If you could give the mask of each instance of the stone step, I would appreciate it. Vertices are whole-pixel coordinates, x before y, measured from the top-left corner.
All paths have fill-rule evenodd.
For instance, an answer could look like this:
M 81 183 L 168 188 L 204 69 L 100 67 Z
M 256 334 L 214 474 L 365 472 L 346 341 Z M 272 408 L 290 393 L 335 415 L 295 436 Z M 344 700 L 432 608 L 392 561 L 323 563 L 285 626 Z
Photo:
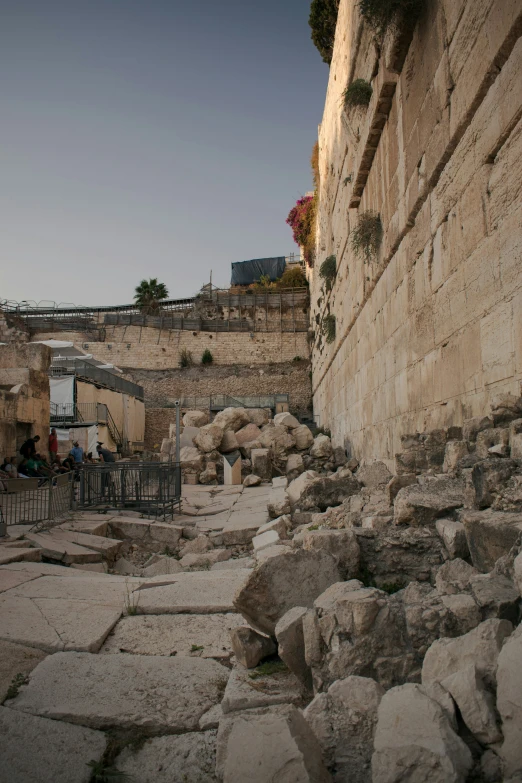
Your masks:
M 234 612 L 234 596 L 246 582 L 251 571 L 247 569 L 235 569 L 212 572 L 206 571 L 187 572 L 166 577 L 164 583 L 152 580 L 143 584 L 133 593 L 137 614 L 177 614 L 181 613 L 202 614 L 210 614 L 228 612 Z M 160 581 L 163 577 L 156 577 Z
M 41 560 L 41 550 L 38 548 L 18 548 L 6 547 L 0 549 L 0 565 L 3 565 L 22 561 L 29 562 L 37 562 Z
M 55 540 L 62 541 L 67 541 L 101 553 L 105 559 L 114 560 L 123 544 L 122 540 L 113 539 L 96 535 L 64 530 L 53 529 L 52 536 Z
M 59 529 L 105 537 L 108 532 L 109 521 L 107 517 L 99 516 L 98 514 L 98 519 L 83 519 L 79 518 L 68 521 L 59 526 Z
M 102 555 L 98 552 L 89 549 L 69 541 L 53 537 L 52 533 L 27 533 L 26 538 L 35 544 L 40 547 L 41 555 L 50 559 L 60 561 L 67 564 L 74 563 L 89 563 L 102 561 Z
M 27 548 L 31 548 L 32 546 L 31 542 L 17 539 L 9 539 L 4 541 L 0 541 L 0 553 L 3 548 L 15 548 L 20 549 Z

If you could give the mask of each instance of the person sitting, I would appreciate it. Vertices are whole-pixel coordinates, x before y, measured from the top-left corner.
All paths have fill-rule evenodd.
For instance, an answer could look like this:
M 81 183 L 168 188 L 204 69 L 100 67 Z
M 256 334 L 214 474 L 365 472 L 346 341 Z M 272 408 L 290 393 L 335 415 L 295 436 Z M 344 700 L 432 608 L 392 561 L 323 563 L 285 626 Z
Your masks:
M 69 472 L 74 470 L 75 466 L 74 461 L 71 456 L 68 456 L 62 460 L 62 467 L 66 468 L 65 472 Z
M 30 478 L 31 476 L 29 470 L 27 462 L 28 462 L 24 457 L 20 462 L 17 468 L 18 477 L 23 478 Z
M 26 464 L 27 472 L 30 477 L 37 478 L 45 478 L 45 473 L 40 470 L 40 462 L 35 455 L 26 460 Z
M 83 464 L 83 459 L 84 451 L 79 445 L 78 441 L 74 441 L 73 447 L 69 453 L 72 457 L 76 466 Z
M 62 474 L 68 472 L 68 468 L 64 466 L 58 455 L 56 455 L 53 462 L 52 468 L 55 474 Z
M 96 449 L 98 454 L 101 461 L 107 463 L 113 463 L 116 461 L 114 456 L 112 452 L 105 448 L 103 448 L 103 443 L 99 441 Z
M 41 474 L 47 477 L 53 476 L 54 474 L 45 457 L 43 457 L 38 453 L 36 456 L 37 468 Z

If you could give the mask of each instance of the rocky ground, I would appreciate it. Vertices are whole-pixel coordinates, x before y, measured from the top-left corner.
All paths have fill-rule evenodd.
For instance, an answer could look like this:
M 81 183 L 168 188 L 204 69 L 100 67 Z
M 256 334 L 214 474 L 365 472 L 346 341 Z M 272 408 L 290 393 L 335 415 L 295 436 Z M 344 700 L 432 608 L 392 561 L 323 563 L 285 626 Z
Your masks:
M 394 476 L 383 463 L 360 464 L 333 450 L 328 437 L 320 434 L 299 453 L 295 430 L 302 426 L 290 417 L 260 427 L 284 433 L 264 449 L 258 475 L 250 464 L 243 486 L 184 485 L 183 514 L 166 523 L 120 514 L 78 515 L 47 532 L 37 534 L 24 527 L 10 528 L 11 538 L 0 546 L 0 680 L 4 749 L 0 781 L 98 781 L 124 779 L 155 783 L 330 781 L 337 783 L 454 782 L 493 783 L 522 781 L 522 626 L 520 620 L 522 581 L 522 399 L 505 396 L 496 401 L 490 416 L 472 420 L 461 427 L 404 437 Z M 223 412 L 220 441 L 248 426 L 243 417 Z M 200 441 L 210 429 L 198 426 Z

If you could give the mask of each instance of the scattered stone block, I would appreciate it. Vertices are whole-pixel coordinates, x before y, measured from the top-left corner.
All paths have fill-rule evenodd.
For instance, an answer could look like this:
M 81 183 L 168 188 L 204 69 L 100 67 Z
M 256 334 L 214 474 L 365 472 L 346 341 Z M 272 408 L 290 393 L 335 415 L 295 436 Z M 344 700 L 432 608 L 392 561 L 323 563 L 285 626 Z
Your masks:
M 387 467 L 384 462 L 380 461 L 367 462 L 363 461 L 359 467 L 356 476 L 357 480 L 362 486 L 369 487 L 375 487 L 383 484 L 387 485 L 392 478 L 392 474 Z
M 514 775 L 522 766 L 522 668 L 520 664 L 522 659 L 522 626 L 519 626 L 505 643 L 498 657 L 497 682 L 497 708 L 501 718 L 504 741 L 499 751 L 504 763 L 506 780 L 509 775 Z
M 308 449 L 314 442 L 314 438 L 311 431 L 308 426 L 302 424 L 292 430 L 292 434 L 295 440 L 296 448 L 300 451 Z
M 504 428 L 494 428 L 492 429 L 487 429 L 478 433 L 476 439 L 476 452 L 477 456 L 483 459 L 487 458 L 489 454 L 489 449 L 497 445 L 505 446 L 509 446 L 509 430 Z
M 469 557 L 469 550 L 466 537 L 465 529 L 463 523 L 455 520 L 447 519 L 438 519 L 436 522 L 436 529 L 444 544 L 450 558 L 465 558 Z
M 144 566 L 142 573 L 144 577 L 150 577 L 160 575 L 173 574 L 182 572 L 183 568 L 179 561 L 172 557 L 156 555 L 151 563 Z
M 434 523 L 437 519 L 448 515 L 453 511 L 464 505 L 464 485 L 463 481 L 443 478 L 431 480 L 423 486 L 418 484 L 402 488 L 396 496 L 394 507 L 394 524 L 427 525 Z
M 310 450 L 310 456 L 317 458 L 329 458 L 332 454 L 333 450 L 332 448 L 331 439 L 327 436 L 323 434 L 319 434 L 314 438 L 314 442 Z
M 270 655 L 275 654 L 277 650 L 276 646 L 271 638 L 258 633 L 248 626 L 240 626 L 231 630 L 231 642 L 234 653 L 239 663 L 247 669 L 255 668 L 262 659 Z
M 305 469 L 303 459 L 300 454 L 295 453 L 289 455 L 286 461 L 285 472 L 290 482 L 292 480 L 302 473 Z
M 459 461 L 469 454 L 469 449 L 467 441 L 463 440 L 452 440 L 447 442 L 445 449 L 445 453 L 443 467 L 443 473 L 451 473 L 457 468 Z
M 184 427 L 192 427 L 199 428 L 206 425 L 208 422 L 208 413 L 196 410 L 188 411 L 183 415 L 182 420 Z
M 263 426 L 269 422 L 271 417 L 271 413 L 270 409 L 256 408 L 246 408 L 245 411 L 249 419 L 249 421 L 259 427 Z
M 187 733 L 180 736 L 170 736 L 150 738 L 138 749 L 125 748 L 117 758 L 114 766 L 132 780 L 141 783 L 181 783 L 185 780 L 196 783 L 215 783 L 214 767 L 215 767 L 216 731 L 204 731 Z
M 203 614 L 210 614 L 234 611 L 234 596 L 242 587 L 251 575 L 250 570 L 240 568 L 220 571 L 196 571 L 165 577 L 171 580 L 168 584 L 153 583 L 143 584 L 139 590 L 139 603 L 137 607 L 138 614 L 176 614 L 180 613 Z
M 269 781 L 283 781 L 291 771 L 292 779 L 301 783 L 330 783 L 331 778 L 323 764 L 320 747 L 310 727 L 297 709 L 291 705 L 238 712 L 224 717 L 219 726 L 216 771 L 223 783 L 237 783 L 242 780 L 251 783 L 265 783 Z
M 223 453 L 227 453 L 235 451 L 239 448 L 239 443 L 235 433 L 231 430 L 225 430 L 223 433 L 222 439 L 219 446 L 219 451 Z
M 51 781 L 55 783 L 90 783 L 92 770 L 88 765 L 91 760 L 100 761 L 106 749 L 106 736 L 101 732 L 63 722 L 26 714 L 0 706 L 0 730 L 2 737 L 2 761 L 0 773 L 0 780 L 12 783 L 22 783 L 26 781 Z
M 472 487 L 474 491 L 473 503 L 476 508 L 482 509 L 492 505 L 497 495 L 507 483 L 513 474 L 517 469 L 517 463 L 510 459 L 501 459 L 487 455 L 490 457 L 475 464 L 472 469 L 471 477 Z
M 52 538 L 59 540 L 68 541 L 79 545 L 102 554 L 105 559 L 112 560 L 116 557 L 122 546 L 122 541 L 90 534 L 56 529 L 52 529 Z
M 202 471 L 199 476 L 199 480 L 200 484 L 207 485 L 217 483 L 217 465 L 215 461 L 207 461 L 205 470 Z
M 463 440 L 471 442 L 476 442 L 477 436 L 482 431 L 493 428 L 493 419 L 490 417 L 475 417 L 464 422 L 463 427 Z
M 223 438 L 224 428 L 215 423 L 208 424 L 200 428 L 198 433 L 194 439 L 194 444 L 201 452 L 208 453 L 218 449 Z
M 250 418 L 246 409 L 239 407 L 231 407 L 218 412 L 213 421 L 213 425 L 219 425 L 224 430 L 231 430 L 236 432 L 250 423 Z
M 261 477 L 260 477 L 256 475 L 252 474 L 250 475 L 245 477 L 244 482 L 243 480 L 243 485 L 245 488 L 252 487 L 260 485 L 262 481 Z
M 441 684 L 451 695 L 458 707 L 465 724 L 478 741 L 484 745 L 489 745 L 502 740 L 502 735 L 499 729 L 496 718 L 494 697 L 485 687 L 481 677 L 478 673 L 474 664 L 470 665 L 449 676 L 443 680 Z
M 276 487 L 271 490 L 269 497 L 267 506 L 269 515 L 271 519 L 275 519 L 282 516 L 282 515 L 290 513 L 291 509 L 290 503 L 285 487 Z
M 393 476 L 386 486 L 386 494 L 389 506 L 392 506 L 400 489 L 417 483 L 417 476 L 413 473 L 407 473 L 405 474 Z
M 483 572 L 488 572 L 492 569 L 499 558 L 509 553 L 512 547 L 522 538 L 522 519 L 520 514 L 488 510 L 486 511 L 465 512 L 462 517 L 469 549 L 474 566 Z
M 274 530 L 269 530 L 254 537 L 252 541 L 253 546 L 255 554 L 265 548 L 270 546 L 277 545 L 280 540 L 278 533 Z
M 281 425 L 286 427 L 290 429 L 294 429 L 300 426 L 299 422 L 294 416 L 287 412 L 283 412 L 275 415 L 273 421 L 276 426 Z
M 102 558 L 101 554 L 85 547 L 53 536 L 52 533 L 27 533 L 26 538 L 34 543 L 41 550 L 41 556 L 54 560 L 63 562 L 67 564 L 74 563 L 84 563 L 101 562 Z M 37 558 L 22 558 L 28 560 Z M 30 553 L 32 550 L 24 550 Z M 18 550 L 8 550 L 14 552 Z M 58 531 L 59 534 L 64 531 Z
M 519 618 L 520 604 L 520 596 L 518 591 L 506 576 L 494 574 L 480 574 L 473 577 L 470 581 L 471 592 L 481 612 L 483 620 L 494 618 L 505 619 L 517 624 Z
M 199 718 L 220 700 L 220 695 L 228 677 L 228 670 L 213 660 L 198 658 L 127 655 L 92 655 L 88 653 L 57 653 L 48 657 L 33 670 L 30 681 L 9 705 L 11 709 L 100 729 L 113 727 L 134 728 L 137 722 L 145 732 L 170 733 L 198 729 Z
M 287 493 L 289 500 L 292 506 L 296 506 L 298 503 L 305 489 L 309 485 L 317 478 L 318 474 L 317 471 L 307 470 L 288 484 Z
M 288 515 L 283 515 L 266 523 L 258 529 L 258 536 L 269 531 L 276 531 L 280 539 L 285 540 L 289 538 L 289 532 L 292 526 L 291 519 Z
M 299 684 L 294 675 L 286 670 L 279 670 L 269 674 L 264 674 L 258 669 L 249 670 L 240 665 L 236 665 L 232 670 L 229 677 L 221 705 L 224 714 L 240 711 L 283 704 L 301 704 L 301 694 Z
M 317 550 L 324 550 L 330 553 L 338 562 L 340 573 L 344 579 L 356 578 L 359 572 L 360 550 L 359 544 L 356 536 L 353 530 L 347 529 L 345 530 L 308 530 L 303 532 L 303 548 L 310 551 Z
M 324 512 L 328 507 L 340 505 L 345 500 L 360 491 L 360 484 L 348 469 L 342 469 L 328 477 L 321 476 L 314 479 L 305 486 L 298 500 L 300 510 L 318 509 Z M 296 482 L 292 482 L 287 490 L 291 504 L 290 488 Z M 299 481 L 305 472 L 294 481 Z
M 258 476 L 263 480 L 270 480 L 272 476 L 272 466 L 268 448 L 254 448 L 251 450 L 252 472 Z
M 38 548 L 33 548 L 29 549 L 22 547 L 18 548 L 2 548 L 0 551 L 0 565 L 5 565 L 22 561 L 27 562 L 39 562 L 41 559 L 42 549 Z
M 275 635 L 277 640 L 279 656 L 293 673 L 309 691 L 312 687 L 311 671 L 305 660 L 305 652 L 303 628 L 303 618 L 307 611 L 306 607 L 297 606 L 288 610 L 278 621 L 275 628 Z
M 258 426 L 252 423 L 249 423 L 236 432 L 235 437 L 239 448 L 244 445 L 244 444 L 259 440 L 261 435 L 261 431 Z
M 182 569 L 189 568 L 202 568 L 209 567 L 219 562 L 223 562 L 229 560 L 231 556 L 230 550 L 222 549 L 213 549 L 213 550 L 200 554 L 186 554 L 181 558 L 180 563 Z
M 463 560 L 457 558 L 447 562 L 441 566 L 437 573 L 435 582 L 437 589 L 440 594 L 457 594 L 467 590 L 470 586 L 471 579 L 479 573 L 478 570 Z

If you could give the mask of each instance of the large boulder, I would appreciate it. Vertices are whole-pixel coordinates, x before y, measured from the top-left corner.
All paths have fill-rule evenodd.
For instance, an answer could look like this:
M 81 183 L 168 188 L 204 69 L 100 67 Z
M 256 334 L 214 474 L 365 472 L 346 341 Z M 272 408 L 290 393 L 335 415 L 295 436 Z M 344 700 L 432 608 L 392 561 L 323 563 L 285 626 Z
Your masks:
M 222 453 L 229 453 L 235 451 L 239 448 L 239 444 L 235 433 L 231 430 L 225 430 L 222 435 L 221 441 L 219 445 L 219 451 Z
M 270 409 L 256 408 L 246 408 L 245 411 L 248 417 L 250 422 L 260 428 L 269 422 L 271 418 L 271 413 Z
M 468 748 L 455 732 L 441 706 L 427 695 L 421 685 L 407 684 L 390 690 L 383 696 L 378 709 L 378 719 L 375 737 L 375 750 L 372 760 L 372 783 L 398 783 L 406 780 L 411 783 L 463 783 L 472 766 L 472 757 Z
M 315 458 L 329 458 L 332 454 L 333 450 L 331 441 L 330 437 L 323 434 L 320 434 L 315 437 L 314 442 L 310 450 L 310 455 Z
M 465 512 L 462 517 L 471 558 L 474 566 L 484 573 L 490 571 L 500 557 L 507 555 L 510 551 L 522 538 L 522 516 L 518 513 L 510 513 L 487 510 Z
M 485 686 L 482 678 L 474 663 L 447 677 L 440 684 L 450 694 L 457 706 L 461 716 L 468 729 L 481 744 L 490 745 L 502 740 L 502 735 L 499 729 L 495 708 L 495 703 L 493 695 Z
M 264 480 L 270 480 L 272 477 L 272 466 L 269 449 L 265 448 L 253 448 L 251 452 L 252 472 Z
M 485 430 L 493 428 L 494 425 L 492 417 L 475 417 L 464 422 L 462 430 L 463 432 L 463 440 L 468 441 L 472 443 L 476 442 L 478 433 Z
M 318 694 L 302 713 L 320 743 L 327 766 L 336 770 L 336 780 L 345 780 L 351 783 L 368 783 L 371 778 L 371 763 L 378 708 L 385 690 L 372 679 L 355 676 L 350 676 L 333 683 L 325 693 Z
M 394 518 L 395 524 L 425 525 L 433 523 L 439 518 L 446 516 L 464 505 L 464 485 L 463 481 L 443 478 L 430 480 L 422 484 L 417 484 L 402 488 L 398 493 L 395 499 L 394 510 Z
M 275 425 L 281 425 L 286 427 L 290 429 L 294 429 L 300 426 L 299 421 L 292 415 L 288 412 L 283 412 L 275 415 L 273 420 Z
M 450 558 L 469 558 L 469 550 L 466 537 L 464 525 L 459 521 L 441 518 L 436 521 L 436 530 L 444 544 L 447 552 Z
M 319 744 L 312 730 L 297 708 L 287 705 L 238 711 L 225 716 L 219 722 L 216 771 L 218 778 L 225 783 L 239 783 L 245 781 L 252 783 L 266 783 L 270 781 L 282 783 L 331 783 L 331 778 L 323 763 Z
M 259 427 L 252 423 L 250 423 L 240 429 L 235 433 L 235 437 L 239 446 L 243 446 L 244 444 L 259 440 L 261 433 Z
M 303 537 L 303 548 L 310 551 L 322 549 L 328 552 L 337 560 L 341 574 L 344 579 L 357 578 L 359 571 L 360 549 L 357 538 L 353 530 L 348 529 L 344 530 L 309 530 L 304 532 Z
M 213 451 L 219 447 L 223 438 L 223 428 L 213 423 L 201 427 L 194 439 L 195 446 L 201 451 L 207 453 Z
M 235 432 L 247 425 L 250 421 L 249 415 L 245 409 L 240 407 L 230 407 L 218 412 L 213 421 L 213 424 L 220 426 L 222 430 L 232 430 Z
M 303 618 L 307 611 L 306 607 L 297 606 L 288 610 L 278 621 L 275 628 L 275 635 L 278 647 L 278 654 L 293 674 L 310 690 L 312 686 L 311 673 L 305 659 L 305 653 L 303 627 Z
M 199 428 L 206 425 L 209 421 L 209 417 L 208 413 L 197 410 L 192 410 L 185 413 L 182 420 L 185 427 L 192 427 Z
M 476 508 L 485 508 L 493 504 L 498 494 L 507 483 L 518 467 L 517 463 L 510 459 L 500 459 L 497 457 L 492 457 L 479 462 L 473 466 L 471 477 L 472 486 L 474 491 L 474 504 Z
M 236 595 L 234 601 L 235 609 L 242 614 L 250 625 L 265 634 L 274 635 L 277 622 L 288 610 L 295 606 L 311 607 L 314 601 L 330 585 L 339 580 L 340 577 L 336 559 L 323 550 L 310 551 L 285 549 L 284 553 L 279 551 L 275 556 L 269 557 L 259 564 Z
M 291 512 L 291 508 L 287 493 L 285 488 L 281 486 L 277 486 L 272 488 L 269 495 L 267 507 L 270 518 L 275 519 Z
M 522 625 L 520 625 L 505 643 L 498 657 L 497 680 L 497 706 L 502 722 L 502 728 L 504 740 L 500 753 L 504 761 L 506 777 L 516 772 L 522 768 L 522 669 L 521 665 L 522 657 Z
M 298 476 L 305 470 L 302 455 L 295 453 L 289 455 L 286 462 L 285 471 L 287 477 L 289 481 L 291 481 Z
M 301 510 L 307 510 L 315 508 L 324 511 L 329 507 L 340 505 L 345 499 L 359 492 L 360 488 L 359 482 L 348 469 L 342 469 L 331 476 L 315 478 L 312 482 L 308 484 L 300 495 L 298 503 Z M 295 481 L 299 481 L 300 477 Z
M 276 454 L 280 454 L 289 450 L 295 446 L 295 440 L 291 433 L 283 425 L 275 425 L 269 424 L 264 427 L 258 439 L 265 448 L 269 448 Z
M 401 587 L 413 580 L 424 582 L 432 581 L 437 570 L 445 560 L 444 546 L 434 529 L 423 527 L 399 527 L 391 526 L 379 531 L 359 528 L 354 528 L 361 551 L 361 566 L 375 585 L 389 588 L 390 586 Z
M 380 461 L 369 462 L 363 461 L 357 471 L 356 476 L 357 480 L 362 486 L 369 487 L 375 487 L 382 484 L 387 485 L 392 478 L 392 474 L 387 467 L 384 462 Z
M 304 450 L 310 448 L 314 442 L 314 438 L 311 431 L 307 425 L 302 424 L 292 430 L 292 435 L 295 440 L 297 450 Z
M 197 448 L 188 446 L 180 448 L 180 462 L 183 473 L 193 473 L 199 475 L 204 468 L 204 458 Z
M 318 476 L 317 472 L 312 470 L 307 470 L 301 474 L 295 479 L 288 484 L 287 491 L 288 497 L 292 506 L 296 506 L 299 502 L 301 496 L 305 490 Z
M 262 659 L 276 652 L 276 646 L 271 638 L 258 633 L 248 626 L 239 626 L 230 631 L 232 648 L 236 657 L 240 664 L 247 668 L 255 668 Z

